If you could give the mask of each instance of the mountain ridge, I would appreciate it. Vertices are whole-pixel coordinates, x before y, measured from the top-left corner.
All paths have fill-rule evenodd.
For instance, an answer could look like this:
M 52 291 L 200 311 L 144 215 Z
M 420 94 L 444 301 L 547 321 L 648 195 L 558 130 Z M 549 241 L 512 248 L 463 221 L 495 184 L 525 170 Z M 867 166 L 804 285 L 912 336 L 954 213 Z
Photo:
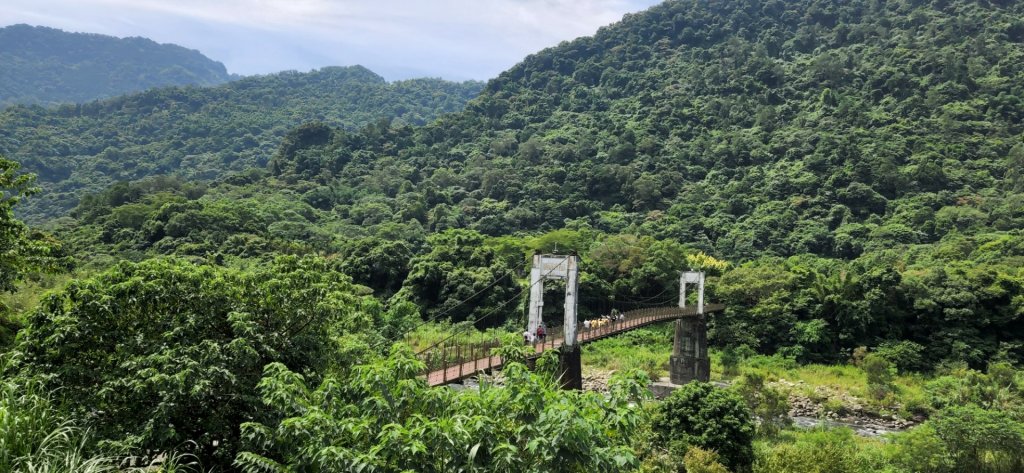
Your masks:
M 155 87 L 178 85 L 218 85 L 233 79 L 222 63 L 210 59 L 197 50 L 170 43 L 159 43 L 144 37 L 117 37 L 92 33 L 76 33 L 48 27 L 17 24 L 0 28 L 0 106 L 16 104 L 35 104 L 48 105 L 83 102 L 135 92 Z

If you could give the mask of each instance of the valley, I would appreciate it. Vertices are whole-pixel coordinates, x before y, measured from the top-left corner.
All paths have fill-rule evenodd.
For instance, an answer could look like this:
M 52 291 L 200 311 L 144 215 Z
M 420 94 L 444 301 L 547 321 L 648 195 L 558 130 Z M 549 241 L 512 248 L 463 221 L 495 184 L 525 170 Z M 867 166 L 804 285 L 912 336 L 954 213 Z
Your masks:
M 420 79 L 389 81 L 361 65 L 151 86 L 124 95 L 10 105 L 0 111 L 0 442 L 0 471 L 291 472 L 749 472 L 892 473 L 1015 472 L 1024 469 L 1024 141 L 1024 3 L 992 0 L 668 0 L 581 37 L 538 51 L 487 82 Z M 579 325 L 608 319 L 614 335 L 581 335 L 582 391 L 563 387 L 566 307 L 576 310 Z M 656 399 L 651 386 L 678 372 L 672 357 L 706 340 L 711 375 L 677 387 Z M 671 312 L 697 300 L 680 298 L 681 271 L 703 272 L 709 313 Z M 533 255 L 565 255 L 579 274 L 536 285 Z M 429 378 L 430 371 L 463 364 L 488 374 L 458 376 L 462 389 Z M 539 319 L 553 348 L 541 354 L 529 343 Z M 616 327 L 643 309 L 666 319 Z M 700 321 L 684 331 L 672 327 L 686 316 Z M 480 369 L 478 359 L 500 360 L 501 369 Z

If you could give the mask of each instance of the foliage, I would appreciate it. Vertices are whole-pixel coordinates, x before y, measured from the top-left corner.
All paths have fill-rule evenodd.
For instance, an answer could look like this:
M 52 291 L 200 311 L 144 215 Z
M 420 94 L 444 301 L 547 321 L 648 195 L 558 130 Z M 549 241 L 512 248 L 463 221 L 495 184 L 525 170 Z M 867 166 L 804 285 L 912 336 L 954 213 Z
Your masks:
M 23 223 L 14 217 L 13 208 L 23 198 L 37 191 L 32 186 L 34 178 L 31 174 L 16 174 L 20 166 L 15 162 L 4 159 L 0 155 L 0 291 L 6 292 L 14 290 L 14 284 L 23 274 L 26 270 L 26 247 L 29 246 L 28 229 Z
M 877 399 L 881 399 L 894 390 L 893 381 L 896 375 L 896 371 L 892 364 L 887 360 L 879 355 L 870 352 L 863 360 L 861 367 L 864 371 L 866 375 L 868 388 L 872 396 Z
M 0 471 L 15 473 L 68 473 L 135 472 L 169 473 L 194 471 L 195 461 L 187 455 L 166 451 L 160 460 L 151 462 L 143 468 L 119 468 L 122 459 L 112 455 L 96 454 L 89 451 L 90 436 L 88 432 L 78 427 L 53 404 L 39 380 L 3 378 L 0 382 Z M 8 360 L 0 360 L 0 371 L 6 371 Z
M 893 471 L 891 462 L 879 445 L 857 440 L 849 429 L 829 429 L 787 434 L 791 442 L 772 444 L 759 444 L 757 450 L 757 459 L 753 470 L 759 473 L 784 473 L 795 472 L 818 473 L 870 473 L 888 471 Z
M 719 462 L 719 457 L 715 452 L 695 447 L 690 447 L 687 451 L 683 460 L 685 467 L 687 473 L 729 473 L 727 469 Z
M 35 193 L 37 189 L 33 187 L 34 177 L 30 174 L 18 174 L 19 164 L 0 157 L 0 294 L 14 291 L 17 284 L 28 274 L 36 272 L 56 272 L 67 264 L 67 258 L 63 257 L 61 245 L 46 234 L 31 230 L 22 222 L 15 218 L 13 209 L 22 199 Z M 20 328 L 21 322 L 13 316 L 13 310 L 0 299 L 0 352 L 13 342 L 14 335 Z
M 238 428 L 241 423 L 262 417 L 255 388 L 267 363 L 280 362 L 314 379 L 333 365 L 338 355 L 331 336 L 348 332 L 378 332 L 387 319 L 371 311 L 363 312 L 355 303 L 351 283 L 328 262 L 313 258 L 283 257 L 249 272 L 191 264 L 178 260 L 152 260 L 138 264 L 120 264 L 92 278 L 71 282 L 66 288 L 49 296 L 30 318 L 16 355 L 25 374 L 42 377 L 79 418 L 89 418 L 97 436 L 107 444 L 136 452 L 172 450 L 191 440 L 204 465 L 211 467 L 230 463 L 238 447 Z
M 719 260 L 701 251 L 699 252 L 687 255 L 686 260 L 688 267 L 695 270 L 704 271 L 713 275 L 719 275 L 729 268 L 729 262 Z
M 737 263 L 710 284 L 710 296 L 729 305 L 729 312 L 712 320 L 712 341 L 821 364 L 845 361 L 856 347 L 886 347 L 900 370 L 928 370 L 943 360 L 964 361 L 977 370 L 997 354 L 1012 362 L 1024 362 L 1024 275 L 1024 202 L 1015 165 L 1024 162 L 1022 137 L 1024 52 L 1015 32 L 1022 5 L 1014 2 L 879 2 L 860 0 L 835 5 L 806 0 L 779 3 L 730 0 L 721 2 L 666 2 L 585 37 L 533 55 L 489 83 L 463 110 L 429 121 L 435 112 L 461 109 L 474 85 L 387 83 L 366 70 L 351 68 L 241 80 L 216 90 L 162 90 L 57 113 L 12 109 L 0 135 L 46 183 L 61 180 L 60 189 L 30 202 L 32 215 L 56 215 L 78 197 L 63 190 L 100 188 L 112 178 L 128 180 L 164 173 L 216 183 L 155 186 L 149 181 L 116 187 L 116 198 L 85 199 L 73 217 L 56 224 L 76 252 L 99 262 L 174 253 L 226 261 L 275 253 L 336 253 L 344 256 L 355 280 L 383 294 L 426 305 L 424 316 L 437 315 L 502 274 L 525 266 L 519 255 L 564 248 L 582 256 L 581 307 L 588 318 L 622 303 L 668 302 L 675 290 L 672 274 L 701 253 Z M 450 314 L 455 321 L 487 316 L 491 327 L 518 316 L 514 287 L 504 280 L 498 294 Z M 393 89 L 406 91 L 431 112 L 387 122 L 351 110 L 413 110 L 409 104 L 392 109 Z M 271 90 L 286 90 L 280 99 L 289 119 L 256 114 Z M 105 137 L 110 129 L 129 129 L 114 146 Z M 469 232 L 428 244 L 427 237 L 453 231 Z M 90 164 L 65 168 L 70 156 L 83 156 Z M 459 245 L 487 247 L 474 257 Z
M 28 171 L 38 174 L 44 193 L 21 210 L 26 219 L 33 221 L 66 215 L 86 192 L 97 192 L 116 182 L 137 180 L 156 175 L 176 175 L 188 180 L 207 181 L 230 178 L 244 182 L 246 172 L 266 164 L 289 130 L 312 121 L 352 130 L 367 126 L 366 136 L 388 127 L 390 123 L 422 124 L 441 113 L 458 110 L 481 89 L 480 82 L 453 83 L 437 79 L 415 79 L 390 83 L 362 66 L 326 68 L 306 73 L 290 72 L 244 78 L 212 88 L 180 87 L 159 88 L 106 100 L 46 109 L 24 106 L 8 107 L 0 112 L 0 151 L 23 164 Z M 300 153 L 307 160 L 310 152 Z
M 660 441 L 666 442 L 679 441 L 689 445 L 717 452 L 723 464 L 732 471 L 749 471 L 754 459 L 752 447 L 754 427 L 750 411 L 741 397 L 729 391 L 716 388 L 707 383 L 691 382 L 677 389 L 658 406 L 652 426 Z
M 1024 468 L 1024 461 L 1020 454 L 1024 447 L 1024 423 L 1015 420 L 1003 412 L 987 410 L 973 406 L 947 408 L 920 427 L 897 438 L 898 451 L 896 457 L 908 470 L 927 472 L 975 471 L 980 472 L 1016 472 Z
M 792 422 L 789 416 L 789 403 L 786 394 L 765 384 L 765 380 L 763 376 L 755 372 L 746 372 L 735 386 L 736 391 L 743 397 L 752 414 L 757 420 L 757 431 L 760 435 L 769 437 L 777 434 L 783 429 L 790 426 Z
M 668 374 L 667 368 L 672 345 L 672 336 L 663 330 L 647 329 L 639 329 L 582 346 L 582 362 L 584 367 L 592 367 L 615 371 L 630 370 L 640 370 L 647 373 L 651 380 L 655 381 Z
M 249 450 L 239 454 L 235 463 L 243 472 L 306 471 L 489 471 L 612 472 L 635 467 L 637 460 L 627 443 L 640 422 L 641 411 L 634 405 L 645 388 L 637 375 L 616 377 L 609 398 L 593 393 L 580 393 L 559 390 L 551 378 L 530 374 L 523 365 L 512 363 L 504 368 L 505 386 L 500 388 L 484 384 L 477 390 L 428 389 L 416 376 L 422 367 L 408 350 L 396 345 L 389 358 L 356 368 L 344 379 L 328 377 L 317 387 L 311 387 L 305 377 L 278 364 L 269 365 L 258 389 L 266 404 L 278 418 L 272 423 L 245 423 L 243 430 Z
M 929 368 L 923 358 L 924 346 L 918 343 L 906 340 L 896 342 L 890 341 L 882 344 L 875 349 L 874 353 L 888 361 L 902 373 L 923 371 Z

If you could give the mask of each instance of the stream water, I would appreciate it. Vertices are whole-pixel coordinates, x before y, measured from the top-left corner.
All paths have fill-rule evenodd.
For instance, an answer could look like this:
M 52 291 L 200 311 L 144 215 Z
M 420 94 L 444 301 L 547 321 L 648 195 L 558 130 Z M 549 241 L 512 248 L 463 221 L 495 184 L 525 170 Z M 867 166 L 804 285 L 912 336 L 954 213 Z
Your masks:
M 868 422 L 845 422 L 828 419 L 823 419 L 811 417 L 797 416 L 791 417 L 795 426 L 803 428 L 832 427 L 843 427 L 850 428 L 855 434 L 865 437 L 879 437 L 891 433 L 900 432 L 906 430 L 879 425 Z

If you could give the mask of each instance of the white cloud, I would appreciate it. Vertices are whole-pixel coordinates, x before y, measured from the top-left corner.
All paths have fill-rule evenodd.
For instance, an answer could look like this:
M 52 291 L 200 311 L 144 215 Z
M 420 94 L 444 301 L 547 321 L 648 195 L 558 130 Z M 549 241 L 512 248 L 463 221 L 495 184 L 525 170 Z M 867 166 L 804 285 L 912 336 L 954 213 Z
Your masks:
M 657 0 L 373 0 L 104 0 L 6 0 L 0 7 L 0 17 L 9 22 L 25 22 L 67 29 L 128 36 L 146 36 L 162 42 L 172 42 L 200 50 L 215 59 L 225 62 L 231 71 L 245 73 L 270 72 L 290 68 L 306 69 L 328 65 L 362 64 L 391 78 L 419 75 L 485 79 L 496 75 L 528 54 L 563 41 L 594 33 L 598 27 L 614 22 L 624 14 L 654 4 Z

